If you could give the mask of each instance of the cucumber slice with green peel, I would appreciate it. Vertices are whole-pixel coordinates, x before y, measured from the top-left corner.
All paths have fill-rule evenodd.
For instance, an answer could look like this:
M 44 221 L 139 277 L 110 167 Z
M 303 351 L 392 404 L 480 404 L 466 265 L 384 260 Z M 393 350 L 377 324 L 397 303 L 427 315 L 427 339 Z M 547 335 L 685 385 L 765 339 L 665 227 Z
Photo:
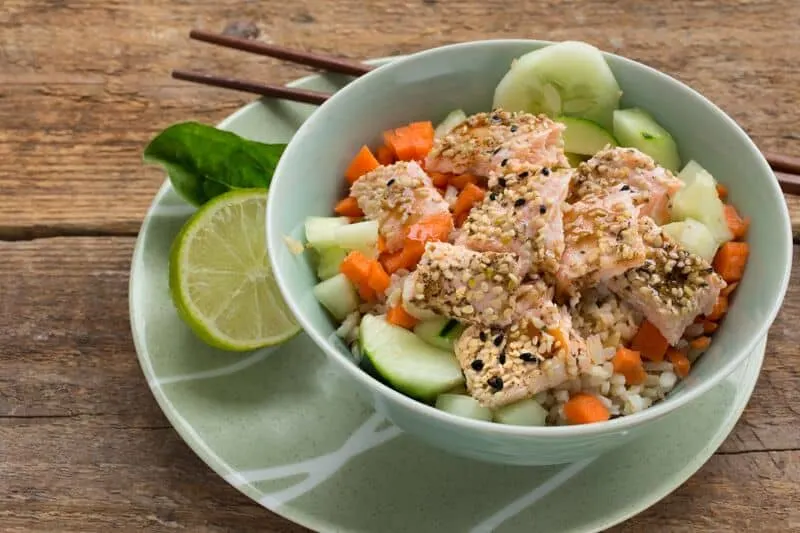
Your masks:
M 676 171 L 682 166 L 676 143 L 670 134 L 664 128 L 660 126 L 650 114 L 639 108 L 631 108 L 613 111 L 613 133 L 620 146 L 635 148 L 650 156 L 660 165 L 672 171 Z
M 564 148 L 565 152 L 569 153 L 592 156 L 607 146 L 616 147 L 618 143 L 611 133 L 595 122 L 586 119 L 562 116 L 555 119 L 565 125 L 566 129 L 563 133 Z
M 686 250 L 695 254 L 710 262 L 712 261 L 717 251 L 719 244 L 709 229 L 703 223 L 691 218 L 685 220 L 664 225 L 662 228 L 663 232 L 672 238 Z
M 400 392 L 419 400 L 427 402 L 433 401 L 438 395 L 464 383 L 464 376 L 453 353 L 433 347 L 408 330 L 388 323 L 383 318 L 372 315 L 364 315 L 360 327 L 360 344 L 363 355 L 369 359 L 374 370 L 394 388 Z
M 326 280 L 340 273 L 340 266 L 348 252 L 340 247 L 333 247 L 318 249 L 318 254 L 317 275 L 320 280 Z
M 330 313 L 335 318 L 341 321 L 349 314 L 358 309 L 360 301 L 357 292 L 350 281 L 343 274 L 339 274 L 317 284 L 312 290 L 315 297 Z
M 612 112 L 617 109 L 622 92 L 612 72 L 600 51 L 590 44 L 577 41 L 565 41 L 541 48 L 525 54 L 517 59 L 495 89 L 493 106 L 502 108 L 507 111 L 523 111 L 536 114 L 544 113 L 553 118 L 563 115 L 584 118 L 594 121 L 607 128 L 612 128 Z
M 379 231 L 378 221 L 373 220 L 370 220 L 338 227 L 335 230 L 335 245 L 348 250 L 368 250 L 375 247 L 378 239 Z
M 346 217 L 307 217 L 305 221 L 305 231 L 307 243 L 313 247 L 318 249 L 335 245 L 336 243 L 336 232 L 337 228 L 348 225 L 350 220 Z
M 526 399 L 495 409 L 493 417 L 494 421 L 502 424 L 528 426 L 542 426 L 546 425 L 547 412 L 539 403 L 532 399 Z
M 709 173 L 702 171 L 695 174 L 691 183 L 683 187 L 676 193 L 671 202 L 670 216 L 672 221 L 682 221 L 688 219 L 694 219 L 707 227 L 719 245 L 732 239 L 732 235 L 728 227 L 723 203 L 719 198 L 716 188 L 716 182 Z
M 451 111 L 445 118 L 436 128 L 434 133 L 436 138 L 440 138 L 443 137 L 467 118 L 467 116 L 463 110 L 457 109 L 458 110 Z
M 476 400 L 470 396 L 457 394 L 442 394 L 437 397 L 435 405 L 436 408 L 449 413 L 466 418 L 477 420 L 492 421 L 492 413 L 490 409 L 482 405 Z
M 460 335 L 464 328 L 457 320 L 441 317 L 438 317 L 427 320 L 420 321 L 414 328 L 414 333 L 423 340 L 429 344 L 438 348 L 452 352 L 454 349 L 454 344 Z
M 579 166 L 581 162 L 583 162 L 589 159 L 589 157 L 584 155 L 566 152 L 565 155 L 571 167 L 575 168 Z

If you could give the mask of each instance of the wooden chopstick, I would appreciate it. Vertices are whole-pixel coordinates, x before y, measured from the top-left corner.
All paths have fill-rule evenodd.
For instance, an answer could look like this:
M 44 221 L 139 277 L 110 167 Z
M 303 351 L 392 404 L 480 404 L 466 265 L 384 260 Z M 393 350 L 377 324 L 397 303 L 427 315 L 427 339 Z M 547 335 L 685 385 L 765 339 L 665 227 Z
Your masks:
M 244 51 L 331 71 L 358 77 L 372 71 L 376 67 L 358 62 L 284 47 L 195 29 L 190 32 L 190 38 L 200 41 L 238 50 Z M 172 76 L 177 79 L 212 86 L 305 103 L 319 105 L 329 98 L 329 94 L 320 92 L 205 74 L 174 69 Z M 764 156 L 773 170 L 784 193 L 796 195 L 800 195 L 800 157 L 765 152 Z

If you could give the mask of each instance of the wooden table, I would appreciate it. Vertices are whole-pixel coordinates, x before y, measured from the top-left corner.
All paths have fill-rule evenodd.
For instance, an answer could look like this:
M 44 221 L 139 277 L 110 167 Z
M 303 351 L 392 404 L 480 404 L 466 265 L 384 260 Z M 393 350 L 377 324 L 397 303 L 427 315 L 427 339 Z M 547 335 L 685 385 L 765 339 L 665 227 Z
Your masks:
M 302 68 L 187 41 L 189 28 L 259 30 L 261 39 L 357 58 L 405 53 L 444 43 L 493 37 L 575 38 L 639 60 L 678 77 L 711 98 L 743 126 L 761 148 L 800 156 L 800 32 L 800 3 L 793 1 L 660 2 L 576 0 L 558 2 L 341 0 L 288 2 L 123 0 L 1 0 L 0 21 L 0 527 L 1 531 L 303 531 L 250 501 L 209 470 L 177 436 L 157 407 L 140 372 L 129 331 L 127 293 L 130 258 L 141 220 L 164 174 L 141 164 L 141 149 L 154 133 L 174 121 L 193 119 L 215 124 L 251 97 L 170 80 L 169 69 L 183 67 L 283 83 L 304 74 Z M 771 330 L 764 368 L 751 402 L 731 436 L 707 464 L 673 494 L 615 531 L 799 531 L 800 523 L 800 247 L 795 247 L 795 274 L 783 310 Z M 800 201 L 789 199 L 796 227 L 800 229 Z

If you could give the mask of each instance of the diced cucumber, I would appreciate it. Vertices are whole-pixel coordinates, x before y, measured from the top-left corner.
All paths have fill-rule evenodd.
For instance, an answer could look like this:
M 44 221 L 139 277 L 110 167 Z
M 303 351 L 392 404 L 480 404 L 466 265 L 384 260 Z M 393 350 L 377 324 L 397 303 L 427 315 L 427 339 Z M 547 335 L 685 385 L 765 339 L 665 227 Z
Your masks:
M 682 246 L 686 250 L 695 254 L 710 262 L 712 261 L 719 246 L 719 244 L 709 229 L 703 223 L 691 218 L 685 220 L 664 225 L 662 230 Z
M 348 252 L 340 247 L 333 246 L 333 247 L 318 249 L 318 254 L 317 275 L 320 280 L 325 280 L 339 274 L 339 269 L 341 264 Z
M 532 399 L 525 399 L 512 404 L 501 407 L 495 410 L 493 418 L 496 422 L 510 425 L 533 426 L 544 426 L 546 423 L 547 412 L 539 403 Z
M 595 122 L 585 119 L 565 116 L 557 117 L 557 120 L 565 125 L 566 129 L 563 134 L 564 148 L 565 152 L 590 156 L 595 154 L 608 145 L 614 147 L 618 145 L 617 141 L 610 133 Z
M 716 189 L 716 184 L 712 176 L 704 171 L 696 173 L 691 183 L 681 188 L 672 199 L 670 213 L 672 221 L 681 221 L 691 218 L 703 223 L 714 237 L 715 240 L 719 245 L 732 239 L 732 235 L 728 227 L 724 211 L 724 203 L 719 199 Z
M 492 413 L 490 409 L 482 405 L 476 400 L 470 396 L 457 394 L 442 394 L 437 397 L 435 405 L 436 408 L 455 415 L 476 420 L 491 421 L 492 417 Z
M 349 314 L 357 309 L 360 301 L 357 292 L 349 280 L 343 274 L 339 274 L 317 284 L 312 290 L 313 294 L 317 299 L 330 313 L 335 318 L 341 321 Z
M 589 43 L 574 41 L 564 41 L 541 48 L 523 55 L 515 61 L 495 89 L 493 105 L 509 111 L 524 111 L 532 113 L 544 113 L 554 118 L 563 115 L 585 118 L 596 122 L 607 128 L 612 127 L 612 113 L 617 108 L 622 92 L 612 72 L 600 51 Z
M 318 249 L 335 245 L 336 243 L 336 229 L 349 224 L 349 219 L 346 217 L 307 217 L 305 221 L 305 227 L 306 241 L 313 247 Z
M 421 321 L 414 327 L 414 333 L 427 343 L 438 348 L 452 352 L 455 341 L 457 340 L 464 328 L 457 320 L 441 317 L 438 317 L 427 320 Z
M 705 179 L 713 181 L 714 185 L 716 185 L 716 181 L 710 173 L 703 168 L 700 164 L 691 159 L 677 175 L 677 177 L 683 181 L 685 186 L 691 185 L 699 176 Z
M 439 125 L 435 128 L 435 137 L 439 138 L 443 137 L 467 118 L 467 116 L 463 110 L 457 109 L 458 110 L 451 111 Z
M 453 353 L 433 347 L 408 330 L 388 323 L 383 318 L 372 315 L 364 315 L 360 327 L 360 343 L 362 352 L 370 361 L 374 370 L 397 390 L 414 398 L 428 402 L 432 401 L 439 395 L 465 382 L 459 365 Z
M 565 153 L 565 154 L 569 163 L 571 167 L 576 168 L 578 167 L 580 163 L 587 160 L 588 156 L 572 153 Z
M 364 250 L 372 248 L 376 245 L 378 238 L 378 222 L 374 220 L 370 220 L 338 227 L 335 229 L 335 244 L 343 249 L 352 250 Z
M 613 133 L 621 146 L 633 147 L 650 156 L 660 165 L 670 170 L 677 171 L 681 164 L 677 146 L 673 138 L 664 128 L 660 126 L 650 114 L 639 108 L 631 108 L 613 111 Z

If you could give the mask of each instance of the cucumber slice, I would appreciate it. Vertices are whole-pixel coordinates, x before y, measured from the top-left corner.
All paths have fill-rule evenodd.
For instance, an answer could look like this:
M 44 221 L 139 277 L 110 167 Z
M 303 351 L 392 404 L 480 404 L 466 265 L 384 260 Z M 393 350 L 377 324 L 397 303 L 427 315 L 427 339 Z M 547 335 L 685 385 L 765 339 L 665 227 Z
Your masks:
M 699 176 L 705 179 L 711 179 L 716 187 L 716 181 L 710 173 L 703 168 L 700 164 L 691 159 L 677 175 L 677 177 L 683 181 L 685 186 L 691 185 Z
M 360 337 L 361 351 L 370 361 L 374 370 L 397 390 L 412 397 L 426 402 L 433 401 L 438 395 L 464 383 L 464 378 L 454 354 L 436 348 L 423 341 L 413 333 L 401 327 L 391 325 L 382 318 L 371 315 L 364 315 L 360 327 Z
M 336 244 L 336 232 L 337 228 L 348 225 L 350 220 L 346 217 L 307 217 L 305 221 L 305 232 L 307 242 L 313 247 L 318 249 L 331 246 Z
M 719 244 L 709 229 L 703 223 L 691 218 L 685 220 L 668 224 L 662 227 L 663 232 L 671 237 L 685 249 L 701 257 L 707 261 L 711 262 L 716 254 Z
M 612 127 L 612 113 L 617 108 L 622 92 L 602 54 L 597 48 L 584 42 L 564 41 L 527 53 L 517 59 L 495 89 L 493 105 L 509 111 L 524 111 L 532 113 L 544 113 L 554 118 L 563 115 L 585 118 L 594 121 L 607 128 Z
M 614 147 L 618 146 L 616 139 L 610 133 L 595 122 L 585 119 L 563 116 L 557 118 L 557 120 L 565 125 L 566 129 L 563 134 L 564 148 L 565 152 L 590 156 L 595 154 L 608 145 Z
M 330 313 L 335 318 L 341 321 L 349 314 L 358 309 L 360 300 L 355 289 L 349 280 L 343 274 L 339 274 L 319 283 L 311 290 L 317 299 Z
M 546 425 L 547 412 L 539 403 L 532 399 L 526 399 L 499 408 L 494 411 L 494 421 L 502 424 L 528 426 L 542 426 Z
M 435 128 L 435 137 L 439 138 L 443 137 L 467 118 L 467 116 L 463 110 L 457 109 L 458 110 L 451 111 L 439 125 Z
M 424 341 L 435 347 L 452 352 L 454 349 L 454 344 L 460 335 L 464 328 L 457 320 L 441 317 L 437 317 L 419 322 L 414 328 L 414 333 Z
M 672 221 L 682 221 L 688 219 L 694 219 L 704 224 L 714 237 L 717 244 L 721 244 L 732 239 L 732 235 L 728 227 L 724 211 L 724 203 L 719 199 L 716 187 L 716 183 L 711 175 L 704 171 L 695 174 L 691 183 L 681 188 L 673 198 L 670 213 Z
M 318 256 L 317 275 L 320 280 L 326 280 L 339 274 L 339 269 L 341 264 L 348 252 L 340 247 L 333 247 L 318 249 Z
M 620 145 L 627 147 L 633 147 L 650 156 L 660 165 L 670 170 L 676 171 L 681 165 L 680 158 L 676 143 L 670 134 L 656 122 L 650 114 L 639 108 L 613 111 L 613 132 Z
M 375 247 L 378 239 L 378 222 L 373 220 L 365 221 L 338 227 L 335 230 L 335 244 L 343 249 L 352 250 L 368 250 Z
M 589 159 L 589 157 L 584 155 L 571 153 L 565 153 L 565 154 L 569 163 L 571 167 L 576 168 L 578 167 L 580 163 L 585 161 Z
M 491 421 L 492 417 L 491 410 L 483 406 L 476 400 L 470 396 L 457 394 L 442 394 L 437 397 L 435 405 L 436 408 L 455 415 L 476 420 Z

